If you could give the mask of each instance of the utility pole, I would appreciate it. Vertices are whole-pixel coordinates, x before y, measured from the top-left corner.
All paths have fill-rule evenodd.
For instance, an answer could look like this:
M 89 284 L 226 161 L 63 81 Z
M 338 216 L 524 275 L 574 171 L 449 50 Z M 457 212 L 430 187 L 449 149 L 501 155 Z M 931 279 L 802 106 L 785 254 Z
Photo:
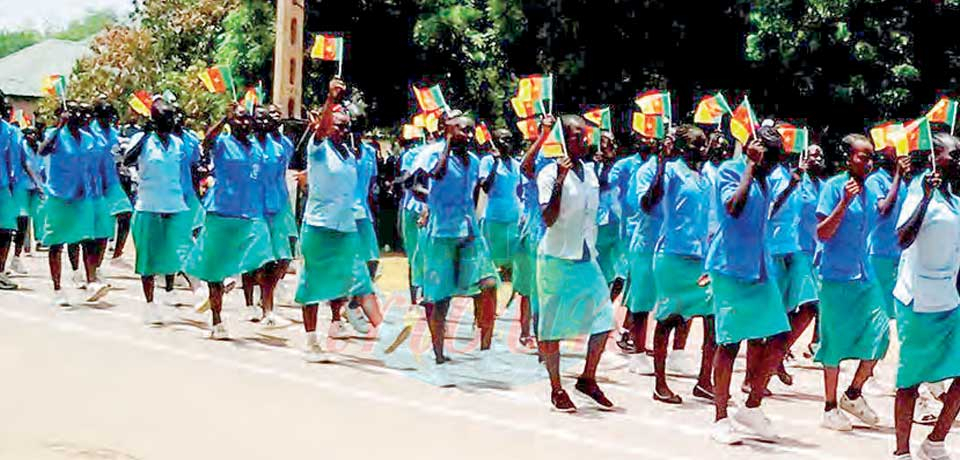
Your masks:
M 304 39 L 303 35 L 305 15 L 304 6 L 306 0 L 277 0 L 276 25 L 273 89 L 273 103 L 277 105 L 285 117 L 292 118 L 300 118 L 302 105 L 302 74 L 304 50 Z

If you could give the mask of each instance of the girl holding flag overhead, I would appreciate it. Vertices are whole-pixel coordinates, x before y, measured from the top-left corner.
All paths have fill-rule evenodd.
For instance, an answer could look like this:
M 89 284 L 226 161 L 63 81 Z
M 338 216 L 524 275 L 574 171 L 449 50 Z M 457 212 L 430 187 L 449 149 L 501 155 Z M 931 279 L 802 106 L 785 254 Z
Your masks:
M 957 292 L 957 274 L 960 269 L 960 199 L 947 183 L 956 180 L 958 173 L 956 158 L 960 153 L 960 141 L 944 133 L 938 133 L 933 140 L 937 173 L 925 172 L 917 179 L 911 182 L 897 224 L 898 243 L 903 250 L 895 291 L 897 330 L 901 346 L 897 379 L 897 391 L 894 413 L 896 432 L 896 459 L 909 460 L 912 423 L 919 385 L 924 382 L 931 383 L 947 379 L 955 379 L 949 390 L 943 397 L 943 406 L 933 430 L 920 445 L 922 458 L 945 459 L 951 458 L 944 442 L 960 410 L 960 362 L 960 297 Z
M 887 351 L 889 324 L 877 284 L 869 268 L 867 257 L 867 240 L 870 208 L 871 204 L 864 193 L 864 182 L 872 167 L 873 145 L 864 135 L 850 134 L 842 139 L 839 152 L 846 160 L 847 171 L 830 178 L 823 186 L 816 214 L 818 219 L 817 236 L 821 244 L 819 266 L 821 282 L 820 299 L 820 346 L 814 359 L 824 366 L 825 405 L 822 426 L 831 430 L 848 431 L 852 429 L 851 422 L 840 410 L 851 414 L 869 426 L 875 426 L 880 420 L 862 395 L 862 387 L 872 375 L 874 367 Z M 860 361 L 856 374 L 838 404 L 837 390 L 841 361 L 851 359 Z
M 550 378 L 552 404 L 555 411 L 576 412 L 576 407 L 561 386 L 559 341 L 589 335 L 586 363 L 575 387 L 577 391 L 602 410 L 610 410 L 614 407 L 597 385 L 596 372 L 609 332 L 613 326 L 613 309 L 602 271 L 597 262 L 596 241 L 597 233 L 596 214 L 599 204 L 599 181 L 593 169 L 585 165 L 583 160 L 588 155 L 585 120 L 575 115 L 561 116 L 561 123 L 548 130 L 544 129 L 538 142 L 548 154 L 562 153 L 557 161 L 546 166 L 537 175 L 539 200 L 546 229 L 538 252 L 537 273 L 538 329 L 539 349 Z
M 227 288 L 224 282 L 227 278 L 238 274 L 256 272 L 274 259 L 270 228 L 265 218 L 263 182 L 264 169 L 263 150 L 255 140 L 252 132 L 253 116 L 240 103 L 230 106 L 226 117 L 210 128 L 203 141 L 204 150 L 212 159 L 215 183 L 207 193 L 204 225 L 188 258 L 185 272 L 206 282 L 209 288 L 208 299 L 212 314 L 211 338 L 215 340 L 229 340 L 229 335 L 221 316 L 223 296 Z M 226 123 L 230 124 L 230 134 L 220 132 Z
M 710 276 L 713 295 L 717 349 L 714 367 L 715 402 L 716 417 L 712 438 L 721 444 L 737 444 L 741 439 L 728 418 L 729 390 L 734 361 L 744 340 L 754 347 L 753 362 L 747 364 L 755 369 L 750 382 L 751 391 L 744 407 L 734 413 L 734 419 L 759 437 L 772 440 L 777 436 L 761 408 L 766 382 L 783 357 L 786 333 L 790 328 L 779 290 L 770 275 L 772 260 L 764 245 L 758 243 L 764 240 L 772 196 L 768 187 L 767 176 L 776 163 L 783 147 L 781 135 L 773 127 L 761 127 L 751 135 L 743 156 L 724 162 L 718 171 L 721 208 L 719 227 L 710 244 L 705 264 Z

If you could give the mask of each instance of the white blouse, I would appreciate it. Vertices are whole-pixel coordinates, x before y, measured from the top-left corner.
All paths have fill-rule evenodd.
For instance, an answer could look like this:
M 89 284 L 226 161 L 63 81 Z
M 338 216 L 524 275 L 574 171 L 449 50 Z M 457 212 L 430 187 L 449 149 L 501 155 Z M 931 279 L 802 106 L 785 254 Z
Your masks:
M 547 227 L 538 249 L 539 254 L 570 260 L 579 260 L 583 258 L 584 243 L 588 247 L 591 259 L 596 257 L 597 215 L 599 204 L 599 181 L 593 167 L 583 164 L 584 177 L 582 181 L 573 170 L 569 171 L 562 186 L 560 211 L 556 221 L 552 226 Z M 545 166 L 537 176 L 537 181 L 540 205 L 545 205 L 549 202 L 558 173 L 558 167 L 555 162 Z

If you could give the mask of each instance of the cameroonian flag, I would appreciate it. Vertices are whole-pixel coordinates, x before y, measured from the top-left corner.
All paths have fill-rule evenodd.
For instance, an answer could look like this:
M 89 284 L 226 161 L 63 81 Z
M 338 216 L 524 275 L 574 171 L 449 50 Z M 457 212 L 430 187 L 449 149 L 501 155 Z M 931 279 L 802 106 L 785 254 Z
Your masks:
M 208 91 L 212 93 L 223 93 L 232 88 L 234 84 L 230 69 L 224 66 L 215 66 L 200 72 L 199 77 Z
M 589 112 L 584 113 L 584 118 L 603 130 L 612 130 L 612 115 L 609 107 L 604 107 L 587 111 Z
M 447 111 L 448 107 L 440 85 L 434 85 L 428 88 L 421 88 L 414 86 L 413 91 L 419 106 L 422 112 L 432 112 L 442 109 Z
M 701 124 L 707 124 L 712 125 L 720 123 L 724 114 L 731 114 L 732 110 L 722 94 L 718 92 L 717 94 L 704 96 L 697 105 L 694 116 L 694 123 Z
M 51 75 L 44 78 L 42 82 L 42 91 L 48 95 L 61 98 L 64 98 L 66 93 L 67 81 L 65 76 L 57 74 Z
M 533 119 L 524 119 L 526 120 L 521 120 L 516 123 L 519 130 L 523 136 L 524 140 L 532 141 L 537 139 L 539 135 L 539 126 L 537 120 Z
M 545 158 L 556 158 L 565 156 L 566 152 L 565 142 L 560 122 L 554 124 L 549 134 L 542 144 L 539 151 L 539 155 Z
M 672 120 L 672 111 L 669 91 L 651 90 L 638 95 L 635 99 L 636 105 L 640 108 L 642 113 L 650 115 L 661 115 L 668 120 Z
M 410 124 L 404 124 L 402 128 L 401 138 L 405 140 L 410 140 L 423 138 L 424 136 L 423 128 Z
M 519 97 L 511 98 L 511 104 L 518 118 L 525 119 L 540 115 L 546 112 L 542 99 L 530 100 L 522 99 Z
M 897 136 L 896 148 L 898 156 L 903 156 L 915 151 L 932 150 L 932 134 L 930 126 L 930 121 L 925 117 L 923 117 L 912 121 L 904 125 L 901 135 Z
M 553 100 L 553 80 L 551 75 L 531 75 L 520 79 L 517 97 L 522 100 Z
M 633 130 L 637 133 L 648 138 L 663 139 L 666 135 L 666 124 L 665 117 L 660 115 L 648 114 L 634 111 L 631 125 Z
M 953 131 L 956 119 L 958 102 L 947 98 L 941 98 L 926 115 L 926 118 L 931 122 L 947 124 L 951 127 L 951 131 Z
M 879 151 L 891 147 L 896 147 L 897 141 L 902 134 L 903 126 L 901 123 L 887 122 L 871 128 L 870 135 L 874 145 L 874 148 Z
M 491 134 L 488 128 L 484 122 L 480 122 L 475 131 L 475 140 L 477 145 L 481 146 L 491 142 L 492 138 Z
M 151 117 L 152 102 L 152 96 L 144 90 L 139 90 L 129 97 L 128 103 L 135 112 L 146 117 Z
M 804 128 L 799 128 L 789 124 L 778 125 L 776 129 L 782 135 L 784 148 L 787 152 L 794 153 L 801 153 L 805 151 L 809 141 L 808 129 Z
M 431 112 L 417 113 L 419 114 L 414 115 L 412 122 L 413 125 L 427 130 L 428 132 L 435 133 L 439 131 L 439 116 L 436 110 Z
M 311 58 L 327 61 L 342 61 L 344 48 L 344 38 L 324 34 L 316 35 L 315 43 L 311 50 Z
M 751 136 L 755 133 L 757 124 L 755 115 L 746 96 L 743 101 L 734 111 L 730 123 L 731 135 L 739 142 L 745 146 Z
M 601 143 L 602 135 L 603 130 L 599 127 L 591 126 L 586 126 L 586 134 L 588 145 L 592 146 L 599 147 Z

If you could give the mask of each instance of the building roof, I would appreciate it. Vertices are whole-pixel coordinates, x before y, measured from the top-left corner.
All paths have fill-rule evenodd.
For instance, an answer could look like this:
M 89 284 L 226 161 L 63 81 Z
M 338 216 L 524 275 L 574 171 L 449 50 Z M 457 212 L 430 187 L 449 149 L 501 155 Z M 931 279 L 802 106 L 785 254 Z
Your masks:
M 43 79 L 51 74 L 70 75 L 77 60 L 90 52 L 88 43 L 53 39 L 48 39 L 35 44 L 0 59 L 0 88 L 7 96 L 34 97 L 42 97 L 43 93 L 41 89 Z

